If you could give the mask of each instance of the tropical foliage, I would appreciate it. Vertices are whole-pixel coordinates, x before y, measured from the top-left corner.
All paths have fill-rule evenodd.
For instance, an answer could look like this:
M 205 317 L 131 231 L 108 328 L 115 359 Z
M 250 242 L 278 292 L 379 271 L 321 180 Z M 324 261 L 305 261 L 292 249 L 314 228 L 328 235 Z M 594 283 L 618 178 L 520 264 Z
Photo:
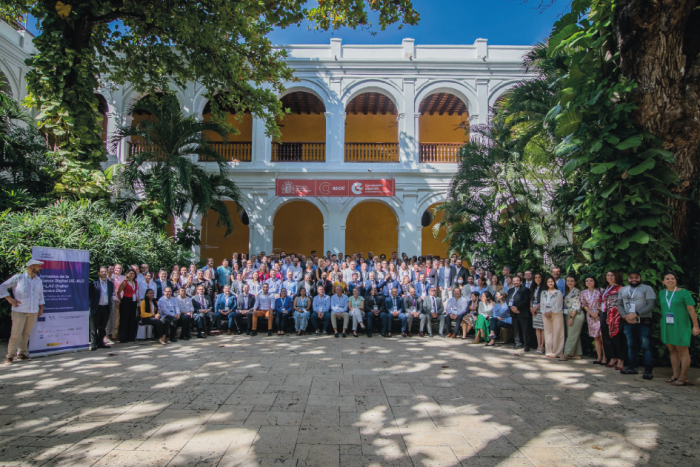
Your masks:
M 89 250 L 90 254 L 90 277 L 96 278 L 99 266 L 118 263 L 131 264 L 145 262 L 157 268 L 161 266 L 170 267 L 174 264 L 186 264 L 190 262 L 192 253 L 176 244 L 172 237 L 154 227 L 148 219 L 137 215 L 125 220 L 114 214 L 104 201 L 92 202 L 87 200 L 73 201 L 64 199 L 41 208 L 19 212 L 6 211 L 0 214 L 0 230 L 3 234 L 0 238 L 0 277 L 6 278 L 22 270 L 25 263 L 31 258 L 32 246 L 41 246 Z M 7 337 L 9 320 L 8 309 L 3 299 L 0 323 L 0 337 Z
M 0 189 L 0 211 L 7 209 L 16 210 L 46 205 L 51 198 L 50 194 L 56 181 L 55 168 L 47 154 L 47 147 L 45 142 L 41 137 L 31 118 L 18 102 L 0 91 L 0 178 L 2 182 Z
M 162 228 L 171 221 L 173 215 L 183 218 L 185 228 L 190 225 L 193 214 L 207 215 L 210 210 L 218 215 L 217 226 L 224 225 L 228 236 L 233 230 L 233 222 L 225 201 L 227 199 L 237 204 L 240 198 L 240 192 L 231 178 L 228 166 L 216 150 L 209 145 L 207 134 L 214 134 L 225 139 L 229 132 L 225 126 L 216 122 L 201 121 L 193 116 L 185 116 L 176 97 L 171 95 L 166 95 L 159 99 L 145 98 L 136 103 L 130 111 L 144 113 L 147 117 L 132 126 L 119 126 L 110 142 L 114 148 L 126 137 L 143 142 L 143 150 L 134 154 L 127 163 L 111 167 L 107 174 L 113 179 L 118 211 L 128 215 L 138 209 L 147 214 L 158 227 Z M 200 157 L 216 167 L 214 172 L 209 172 L 207 167 L 197 163 Z M 187 244 L 193 237 L 188 235 L 181 241 Z
M 436 226 L 436 231 L 445 227 L 450 249 L 468 257 L 470 263 L 485 267 L 497 267 L 508 264 L 519 269 L 540 269 L 547 259 L 558 258 L 573 250 L 565 221 L 553 208 L 558 191 L 567 181 L 561 170 L 562 162 L 554 152 L 556 141 L 552 127 L 545 124 L 545 116 L 556 103 L 557 80 L 561 72 L 561 59 L 547 59 L 545 45 L 538 45 L 527 56 L 523 66 L 537 74 L 534 79 L 522 82 L 507 92 L 496 106 L 491 124 L 484 127 L 472 127 L 472 141 L 460 150 L 459 167 L 449 194 L 449 200 L 440 208 L 444 214 L 443 221 Z
M 277 96 L 286 81 L 293 80 L 292 71 L 285 63 L 283 50 L 273 49 L 267 36 L 272 29 L 298 25 L 307 20 L 316 29 L 325 30 L 343 27 L 371 28 L 370 14 L 376 16 L 381 30 L 393 23 L 415 25 L 419 18 L 410 0 L 362 0 L 311 2 L 307 0 L 291 0 L 276 2 L 213 0 L 192 1 L 128 0 L 88 0 L 80 1 L 0 0 L 0 17 L 10 22 L 19 21 L 28 13 L 41 22 L 41 33 L 32 41 L 38 53 L 26 61 L 31 70 L 26 76 L 28 95 L 26 103 L 39 111 L 38 126 L 46 132 L 62 176 L 55 187 L 56 193 L 89 198 L 108 196 L 107 182 L 98 165 L 106 160 L 106 151 L 100 136 L 100 118 L 94 93 L 100 80 L 123 84 L 128 82 L 138 92 L 164 92 L 196 80 L 206 88 L 209 96 L 221 95 L 225 106 L 240 115 L 247 109 L 254 115 L 265 120 L 270 135 L 278 132 L 274 119 L 284 114 Z M 214 113 L 219 115 L 218 106 L 214 104 Z

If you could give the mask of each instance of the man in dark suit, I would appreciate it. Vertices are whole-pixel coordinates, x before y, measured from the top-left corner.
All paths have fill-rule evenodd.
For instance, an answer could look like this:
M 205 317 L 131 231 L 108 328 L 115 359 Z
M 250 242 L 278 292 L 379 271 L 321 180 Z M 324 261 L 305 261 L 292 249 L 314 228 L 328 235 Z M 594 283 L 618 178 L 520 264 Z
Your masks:
M 390 273 L 387 273 L 384 280 L 379 284 L 379 288 L 382 294 L 387 298 L 391 295 L 391 290 L 395 288 L 398 290 L 400 289 L 400 285 L 398 281 L 393 278 Z
M 513 324 L 515 344 L 514 348 L 524 348 L 525 353 L 531 349 L 530 331 L 532 326 L 532 316 L 530 312 L 530 292 L 528 288 L 522 285 L 520 277 L 514 275 L 513 280 L 513 287 L 509 289 L 507 296 L 507 304 L 510 310 Z
M 373 288 L 377 289 L 378 293 L 380 291 L 379 286 L 379 281 L 376 280 L 376 273 L 373 271 L 369 273 L 368 278 L 363 284 L 363 288 L 365 292 L 365 296 L 369 295 L 372 288 Z
M 324 288 L 324 294 L 328 296 L 332 295 L 333 291 L 333 284 L 331 281 L 327 280 L 327 273 L 323 271 L 322 275 L 322 279 L 317 282 L 316 286 L 317 290 L 319 286 Z
M 107 267 L 100 267 L 98 275 L 98 279 L 89 283 L 89 312 L 90 350 L 94 351 L 98 348 L 110 348 L 103 342 L 106 335 L 106 327 L 110 314 L 110 308 L 114 291 L 114 285 L 107 277 Z
M 423 301 L 421 312 L 419 334 L 420 337 L 424 337 L 423 330 L 425 323 L 427 323 L 427 329 L 429 337 L 433 337 L 432 330 L 432 319 L 439 319 L 439 332 L 442 336 L 443 332 L 445 319 L 444 307 L 441 298 L 436 296 L 437 291 L 435 286 L 431 286 L 429 290 L 429 294 Z
M 237 298 L 237 309 L 234 314 L 234 319 L 237 329 L 237 334 L 241 335 L 242 323 L 242 319 L 244 316 L 249 318 L 249 325 L 246 334 L 249 335 L 252 328 L 252 313 L 254 310 L 255 296 L 249 293 L 249 286 L 245 283 L 242 288 L 242 293 Z
M 381 314 L 384 312 L 385 306 L 384 307 L 385 300 L 383 295 L 379 294 L 376 287 L 371 287 L 364 300 L 365 308 L 365 322 L 367 326 L 367 337 L 371 337 L 374 326 L 373 322 L 375 318 L 381 318 Z
M 194 319 L 198 329 L 198 338 L 205 338 L 209 335 L 213 335 L 211 333 L 215 318 L 212 308 L 211 302 L 205 294 L 205 290 L 203 285 L 197 285 L 197 294 L 192 299 L 194 311 Z
M 310 273 L 306 273 L 301 281 L 298 282 L 297 287 L 297 294 L 303 287 L 306 291 L 306 295 L 312 299 L 317 295 L 317 288 L 316 283 L 313 279 Z
M 166 269 L 160 269 L 159 274 L 159 278 L 154 281 L 156 285 L 156 295 L 155 300 L 157 301 L 163 296 L 163 292 L 166 287 L 173 289 L 173 284 L 169 281 L 167 277 L 168 275 Z
M 402 337 L 412 337 L 411 330 L 413 319 L 420 319 L 420 314 L 422 305 L 422 301 L 419 296 L 416 295 L 415 287 L 411 286 L 409 288 L 409 293 L 403 297 L 403 301 L 404 315 L 406 319 L 406 329 L 403 328 L 403 319 L 402 322 Z
M 414 284 L 415 290 L 416 290 L 416 294 L 421 300 L 427 297 L 430 286 L 430 284 L 425 278 L 425 274 L 421 272 L 418 279 Z
M 468 273 L 468 269 L 462 266 L 462 260 L 458 258 L 455 262 L 455 266 L 452 269 L 453 284 L 467 284 Z M 459 279 L 463 279 L 461 283 L 459 281 Z
M 392 287 L 389 297 L 386 297 L 384 304 L 385 308 L 385 312 L 381 314 L 382 324 L 382 336 L 387 337 L 391 337 L 391 321 L 393 318 L 397 318 L 401 319 L 402 330 L 406 328 L 406 318 L 403 312 L 403 298 L 398 296 L 398 291 L 397 287 Z

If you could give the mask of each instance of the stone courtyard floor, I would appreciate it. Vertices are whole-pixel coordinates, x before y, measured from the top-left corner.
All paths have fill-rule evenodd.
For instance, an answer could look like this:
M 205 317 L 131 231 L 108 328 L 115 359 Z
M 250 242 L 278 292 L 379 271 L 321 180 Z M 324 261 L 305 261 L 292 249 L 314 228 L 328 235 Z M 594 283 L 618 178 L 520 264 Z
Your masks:
M 0 367 L 0 465 L 131 466 L 249 466 L 253 465 L 340 466 L 548 466 L 700 466 L 700 386 L 673 387 L 663 381 L 670 371 L 658 368 L 654 381 L 623 375 L 585 360 L 562 363 L 531 354 L 516 356 L 511 346 L 492 349 L 458 340 L 374 337 L 369 338 L 219 336 L 162 346 L 152 342 L 115 346 L 106 351 L 71 353 Z M 692 370 L 691 379 L 700 383 L 700 371 Z

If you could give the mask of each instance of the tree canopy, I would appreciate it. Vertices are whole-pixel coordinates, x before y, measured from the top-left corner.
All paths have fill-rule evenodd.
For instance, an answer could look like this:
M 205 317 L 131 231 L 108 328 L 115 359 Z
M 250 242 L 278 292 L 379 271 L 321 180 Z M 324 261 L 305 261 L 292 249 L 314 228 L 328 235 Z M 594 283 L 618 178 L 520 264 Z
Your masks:
M 95 92 L 101 80 L 121 84 L 130 83 L 138 92 L 163 92 L 195 80 L 206 87 L 209 96 L 219 95 L 218 103 L 237 114 L 249 109 L 254 116 L 266 119 L 268 133 L 277 133 L 275 121 L 284 112 L 277 97 L 285 82 L 293 79 L 292 71 L 284 61 L 285 51 L 274 49 L 266 35 L 274 28 L 282 28 L 308 21 L 313 28 L 324 30 L 342 28 L 384 28 L 393 23 L 415 25 L 420 17 L 409 0 L 321 0 L 306 9 L 309 0 L 167 0 L 83 0 L 79 1 L 29 0 L 0 0 L 0 13 L 7 21 L 19 21 L 24 14 L 30 14 L 41 21 L 41 33 L 33 42 L 39 53 L 28 60 L 31 70 L 26 77 L 29 96 L 25 102 L 39 110 L 38 125 L 49 134 L 51 143 L 60 162 L 62 177 L 56 187 L 56 193 L 87 197 L 107 195 L 107 181 L 98 169 L 107 156 L 101 137 Z M 378 16 L 377 25 L 371 25 L 371 15 Z

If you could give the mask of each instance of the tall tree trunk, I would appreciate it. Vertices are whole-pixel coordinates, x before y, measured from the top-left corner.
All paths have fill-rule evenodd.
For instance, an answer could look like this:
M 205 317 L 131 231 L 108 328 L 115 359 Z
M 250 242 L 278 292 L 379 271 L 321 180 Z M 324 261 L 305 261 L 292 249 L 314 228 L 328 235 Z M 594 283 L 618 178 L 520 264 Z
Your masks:
M 634 95 L 638 107 L 634 113 L 636 123 L 642 128 L 656 135 L 664 141 L 663 147 L 674 154 L 676 161 L 673 167 L 679 175 L 681 184 L 671 190 L 683 197 L 689 198 L 695 186 L 700 170 L 698 151 L 700 144 L 700 10 L 695 9 L 698 5 L 698 0 L 619 0 L 615 14 L 615 30 L 621 56 L 621 69 L 624 76 L 635 81 L 638 85 Z M 673 237 L 679 242 L 682 252 L 695 241 L 691 233 L 692 224 L 699 221 L 692 214 L 694 207 L 691 201 L 671 200 Z

